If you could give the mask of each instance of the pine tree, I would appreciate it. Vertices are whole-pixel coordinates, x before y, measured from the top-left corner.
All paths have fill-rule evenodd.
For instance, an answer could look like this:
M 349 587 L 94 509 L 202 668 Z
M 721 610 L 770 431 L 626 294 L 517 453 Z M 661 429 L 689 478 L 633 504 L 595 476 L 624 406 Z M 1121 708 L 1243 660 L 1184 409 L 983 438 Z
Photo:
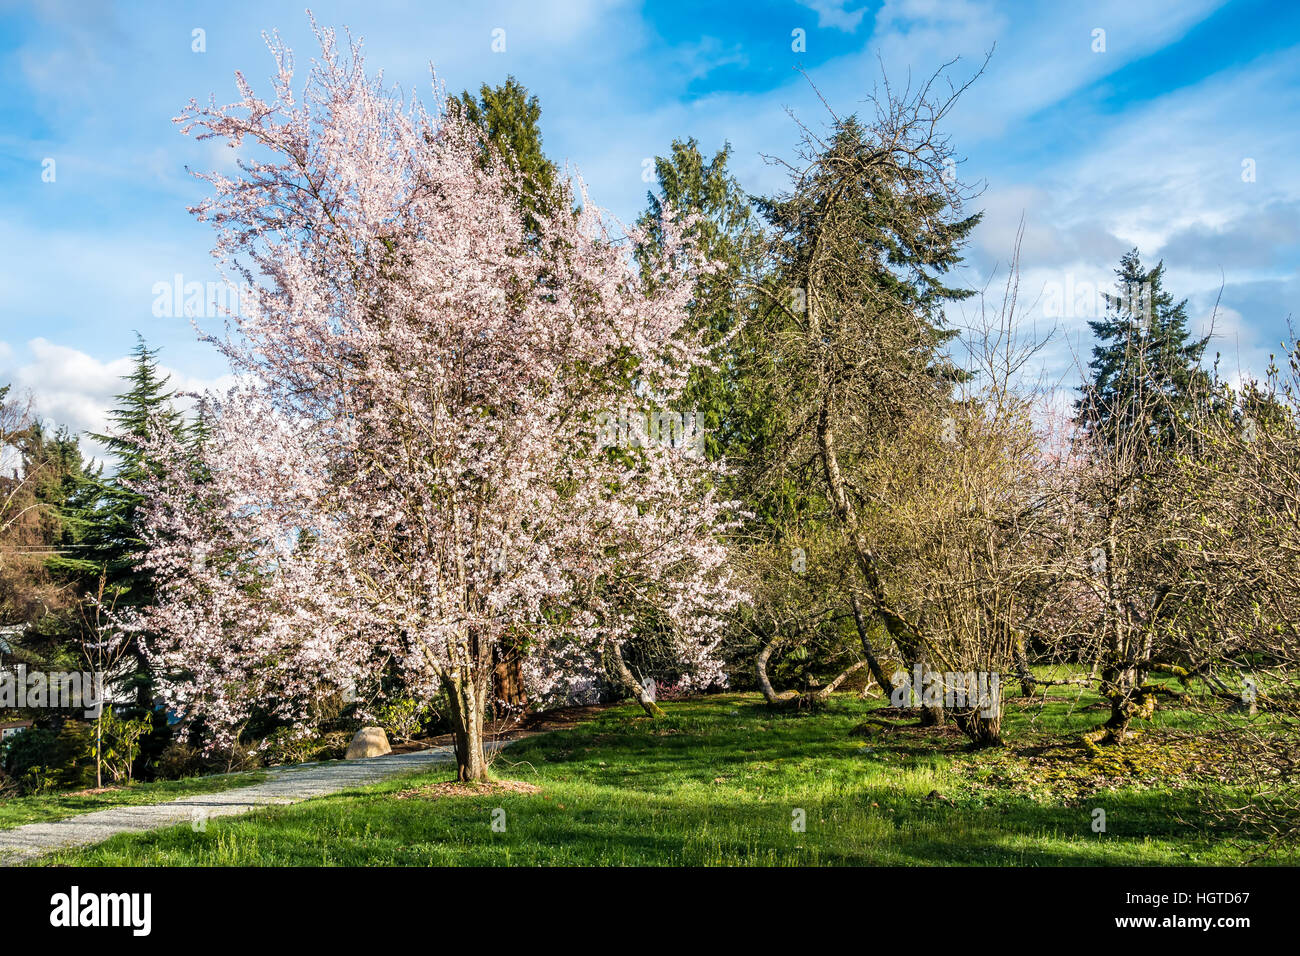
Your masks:
M 1193 338 L 1187 326 L 1186 299 L 1177 302 L 1164 287 L 1164 262 L 1149 270 L 1143 269 L 1137 248 L 1122 256 L 1117 273 L 1117 294 L 1105 296 L 1106 315 L 1088 323 L 1098 340 L 1090 364 L 1091 376 L 1076 406 L 1082 425 L 1091 432 L 1112 437 L 1136 427 L 1144 429 L 1155 446 L 1169 447 L 1180 438 L 1186 418 L 1194 412 L 1197 399 L 1208 394 L 1208 377 L 1201 364 L 1209 337 Z
M 961 215 L 946 182 L 915 166 L 876 161 L 885 150 L 875 134 L 853 115 L 835 122 L 831 139 L 818 151 L 794 192 L 758 202 L 758 208 L 776 235 L 774 247 L 787 282 L 799 290 L 834 283 L 836 295 L 822 303 L 828 336 L 834 328 L 855 328 L 870 314 L 916 317 L 922 334 L 911 348 L 896 350 L 889 375 L 898 382 L 928 380 L 941 396 L 966 375 L 945 356 L 944 346 L 958 334 L 945 323 L 945 305 L 971 297 L 975 291 L 948 286 L 943 277 L 961 262 L 961 251 L 983 214 Z
M 141 537 L 143 496 L 134 489 L 139 482 L 156 474 L 158 468 L 141 444 L 153 428 L 162 427 L 181 437 L 187 434 L 184 418 L 172 405 L 174 393 L 168 390 L 168 379 L 158 373 L 157 350 L 150 349 L 140 337 L 134 351 L 135 366 L 124 379 L 131 387 L 116 397 L 117 406 L 109 413 L 111 432 L 91 435 L 107 449 L 113 460 L 112 477 L 86 476 L 78 499 L 70 510 L 72 520 L 82 528 L 76 560 L 66 563 L 69 570 L 81 577 L 86 593 L 93 593 L 102 574 L 105 579 L 105 602 L 119 609 L 147 606 L 153 600 L 153 588 L 149 573 L 139 565 L 145 547 Z M 136 694 L 136 706 L 144 710 L 152 710 L 152 680 L 142 647 L 131 648 L 136 670 L 129 684 Z

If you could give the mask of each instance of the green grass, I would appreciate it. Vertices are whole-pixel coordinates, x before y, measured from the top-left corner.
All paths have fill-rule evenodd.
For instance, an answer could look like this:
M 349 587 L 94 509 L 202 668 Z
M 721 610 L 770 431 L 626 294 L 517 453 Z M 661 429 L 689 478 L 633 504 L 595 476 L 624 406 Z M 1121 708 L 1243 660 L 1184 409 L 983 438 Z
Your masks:
M 1103 719 L 1094 699 L 1065 687 L 1072 700 L 1007 702 L 1007 748 L 972 753 L 954 732 L 905 728 L 864 737 L 853 730 L 880 705 L 845 695 L 817 714 L 774 712 L 753 694 L 665 704 L 666 716 L 653 722 L 628 705 L 573 729 L 524 740 L 507 749 L 492 767 L 495 776 L 539 785 L 541 794 L 490 793 L 439 798 L 397 798 L 397 793 L 448 779 L 445 769 L 210 824 L 204 833 L 186 826 L 115 838 L 99 846 L 46 858 L 42 862 L 81 865 L 794 865 L 843 864 L 1160 865 L 1241 863 L 1259 849 L 1256 834 L 1215 829 L 1202 811 L 1202 801 L 1234 792 L 1212 777 L 1183 776 L 1169 762 L 1198 760 L 1176 737 L 1184 715 L 1157 717 L 1130 751 L 1140 779 L 1144 748 L 1155 750 L 1156 770 L 1137 786 L 1107 775 L 1072 738 Z M 1106 833 L 1092 832 L 1094 807 L 1106 810 Z M 504 833 L 492 829 L 493 810 L 504 809 Z M 802 810 L 805 831 L 791 827 Z
M 229 774 L 165 781 L 137 782 L 102 793 L 77 795 L 62 793 L 41 794 L 0 800 L 0 830 L 32 823 L 50 822 L 113 807 L 160 803 L 195 794 L 216 793 L 257 783 L 266 779 L 266 773 L 255 771 L 245 773 Z

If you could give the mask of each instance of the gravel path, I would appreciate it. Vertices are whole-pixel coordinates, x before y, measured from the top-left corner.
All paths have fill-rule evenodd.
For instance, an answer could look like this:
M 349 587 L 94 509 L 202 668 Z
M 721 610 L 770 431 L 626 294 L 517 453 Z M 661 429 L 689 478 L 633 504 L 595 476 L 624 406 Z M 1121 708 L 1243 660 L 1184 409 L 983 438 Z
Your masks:
M 207 819 L 246 813 L 259 807 L 290 804 L 455 761 L 450 747 L 436 747 L 421 751 L 356 760 L 306 764 L 270 769 L 267 781 L 219 793 L 193 795 L 165 803 L 112 808 L 79 815 L 59 822 L 30 824 L 0 831 L 0 865 L 17 865 L 55 850 L 92 845 L 120 833 L 138 832 L 185 823 L 203 827 Z

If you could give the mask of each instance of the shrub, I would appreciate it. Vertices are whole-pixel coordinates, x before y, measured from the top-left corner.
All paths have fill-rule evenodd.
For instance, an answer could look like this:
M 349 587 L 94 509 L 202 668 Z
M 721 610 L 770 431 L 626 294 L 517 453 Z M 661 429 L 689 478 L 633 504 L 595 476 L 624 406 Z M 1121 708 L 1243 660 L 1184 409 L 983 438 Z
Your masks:
M 100 720 L 102 736 L 101 753 L 104 770 L 113 781 L 131 780 L 134 765 L 140 753 L 141 739 L 152 729 L 152 719 L 148 716 L 138 719 L 124 718 L 115 713 L 111 706 L 106 706 Z M 92 760 L 94 745 L 92 739 Z
M 394 739 L 410 739 L 416 735 L 428 720 L 431 714 L 430 709 L 427 704 L 410 697 L 400 697 L 391 699 L 378 708 L 375 714 L 376 722 Z
M 268 765 L 290 764 L 342 758 L 353 735 L 346 731 L 336 731 L 321 735 L 311 732 L 286 727 L 275 731 L 263 741 L 258 751 Z
M 157 777 L 163 779 L 178 779 L 201 775 L 211 770 L 211 759 L 207 757 L 197 748 L 179 739 L 174 738 L 163 750 L 155 762 L 154 770 Z
M 52 757 L 52 767 L 55 773 L 55 782 L 60 788 L 74 790 L 92 786 L 95 781 L 95 740 L 92 726 L 82 721 L 69 719 L 64 721 L 57 736 Z
M 58 738 L 54 732 L 43 728 L 32 728 L 9 737 L 0 748 L 0 764 L 15 786 L 23 793 L 41 793 L 53 788 L 56 783 L 57 768 Z

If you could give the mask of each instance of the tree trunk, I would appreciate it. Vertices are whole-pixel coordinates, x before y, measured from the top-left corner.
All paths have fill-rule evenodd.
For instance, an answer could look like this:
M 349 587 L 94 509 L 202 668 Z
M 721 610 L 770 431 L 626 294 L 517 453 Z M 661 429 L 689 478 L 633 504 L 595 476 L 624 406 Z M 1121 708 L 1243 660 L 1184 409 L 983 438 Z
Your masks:
M 856 593 L 850 593 L 850 602 L 856 628 L 858 632 L 865 660 L 874 678 L 879 685 L 887 702 L 890 698 L 894 689 L 890 676 L 885 674 L 872 648 L 866 618 L 859 599 Z
M 827 700 L 838 688 L 843 682 L 862 668 L 867 666 L 867 661 L 859 661 L 850 665 L 825 685 L 801 695 L 810 702 L 817 703 Z
M 1021 691 L 1023 696 L 1027 697 L 1034 696 L 1036 685 L 1028 655 L 1025 646 L 1025 642 L 1022 636 L 1018 635 L 1014 638 L 1013 647 L 1014 659 L 1021 682 Z
M 1112 665 L 1103 670 L 1103 687 L 1109 698 L 1111 713 L 1104 726 L 1105 733 L 1102 742 L 1108 744 L 1119 744 L 1125 742 L 1133 717 L 1150 718 L 1155 709 L 1156 695 L 1146 684 L 1146 671 L 1133 667 L 1119 667 Z
M 990 747 L 1002 745 L 1000 731 L 1002 716 L 1000 705 L 992 716 L 986 716 L 978 710 L 955 713 L 954 718 L 959 728 L 978 747 Z
M 153 710 L 155 704 L 153 675 L 150 662 L 144 650 L 139 637 L 134 641 L 134 655 L 136 662 L 136 677 L 143 675 L 143 679 L 137 682 L 135 692 L 137 708 L 144 714 L 150 714 Z
M 483 727 L 484 708 L 472 682 L 461 678 L 448 682 L 446 695 L 449 707 L 448 715 L 452 724 L 454 737 L 454 750 L 457 763 L 457 779 L 463 782 L 480 782 L 488 780 L 487 764 L 484 752 Z
M 998 746 L 1002 743 L 1000 733 L 1003 713 L 1000 678 L 995 681 L 996 675 L 977 674 L 973 672 L 963 676 L 958 675 L 959 687 L 964 687 L 962 698 L 967 706 L 953 711 L 954 721 L 977 748 Z
M 928 672 L 929 650 L 921 634 L 907 622 L 889 600 L 879 570 L 875 554 L 865 539 L 855 507 L 848 495 L 839 464 L 830 417 L 832 397 L 829 386 L 823 381 L 821 385 L 822 400 L 816 426 L 817 443 L 834 512 L 848 533 L 856 561 L 865 581 L 872 612 L 879 616 L 906 663 L 921 664 L 924 672 Z M 811 345 L 820 348 L 822 335 L 815 283 L 810 275 L 807 298 L 808 338 Z M 937 725 L 943 721 L 942 707 L 921 705 L 921 725 Z M 855 613 L 868 661 L 873 660 L 860 609 L 855 606 Z M 873 667 L 873 674 L 886 692 L 892 692 L 892 685 L 877 669 Z
M 521 654 L 516 647 L 505 645 L 498 645 L 494 650 L 494 661 L 493 684 L 494 696 L 503 703 L 506 712 L 505 716 L 518 716 L 526 710 L 528 701 L 523 679 Z
M 792 692 L 778 693 L 771 684 L 767 670 L 767 663 L 775 649 L 784 641 L 784 637 L 778 636 L 761 648 L 755 659 L 755 671 L 757 684 L 767 703 L 771 705 L 780 704 L 787 696 L 792 696 Z
M 1104 726 L 1103 742 L 1111 744 L 1122 743 L 1127 735 L 1129 725 L 1138 708 L 1134 701 L 1134 693 L 1140 682 L 1137 673 L 1130 660 L 1133 655 L 1133 635 L 1129 617 L 1116 575 L 1116 564 L 1119 511 L 1118 499 L 1112 497 L 1108 504 L 1107 535 L 1104 544 L 1104 583 L 1106 591 L 1106 658 L 1101 671 L 1102 694 L 1109 699 L 1111 713 Z
M 636 700 L 648 716 L 655 718 L 661 717 L 664 713 L 628 667 L 617 644 L 611 641 L 606 644 L 607 656 L 614 677 Z
M 816 705 L 826 701 L 844 681 L 863 667 L 868 666 L 868 661 L 858 661 L 843 670 L 834 678 L 822 687 L 801 694 L 794 691 L 777 692 L 771 683 L 767 671 L 767 663 L 776 647 L 783 643 L 785 638 L 777 637 L 763 647 L 755 658 L 755 669 L 758 686 L 769 705 L 776 707 L 795 707 Z
M 924 643 L 898 612 L 889 604 L 873 551 L 864 539 L 856 510 L 846 491 L 835 448 L 835 440 L 829 417 L 830 409 L 828 399 L 823 405 L 818 419 L 817 432 L 820 453 L 834 510 L 848 532 L 857 564 L 865 580 L 875 613 L 880 616 L 906 663 L 921 663 L 924 673 L 929 673 L 928 656 Z M 921 723 L 925 727 L 942 723 L 942 707 L 921 705 Z M 881 674 L 875 674 L 883 689 L 893 688 L 888 680 L 881 681 Z M 869 645 L 864 637 L 864 651 L 871 659 Z M 855 620 L 861 617 L 861 611 L 855 606 Z M 866 634 L 860 623 L 860 633 Z

